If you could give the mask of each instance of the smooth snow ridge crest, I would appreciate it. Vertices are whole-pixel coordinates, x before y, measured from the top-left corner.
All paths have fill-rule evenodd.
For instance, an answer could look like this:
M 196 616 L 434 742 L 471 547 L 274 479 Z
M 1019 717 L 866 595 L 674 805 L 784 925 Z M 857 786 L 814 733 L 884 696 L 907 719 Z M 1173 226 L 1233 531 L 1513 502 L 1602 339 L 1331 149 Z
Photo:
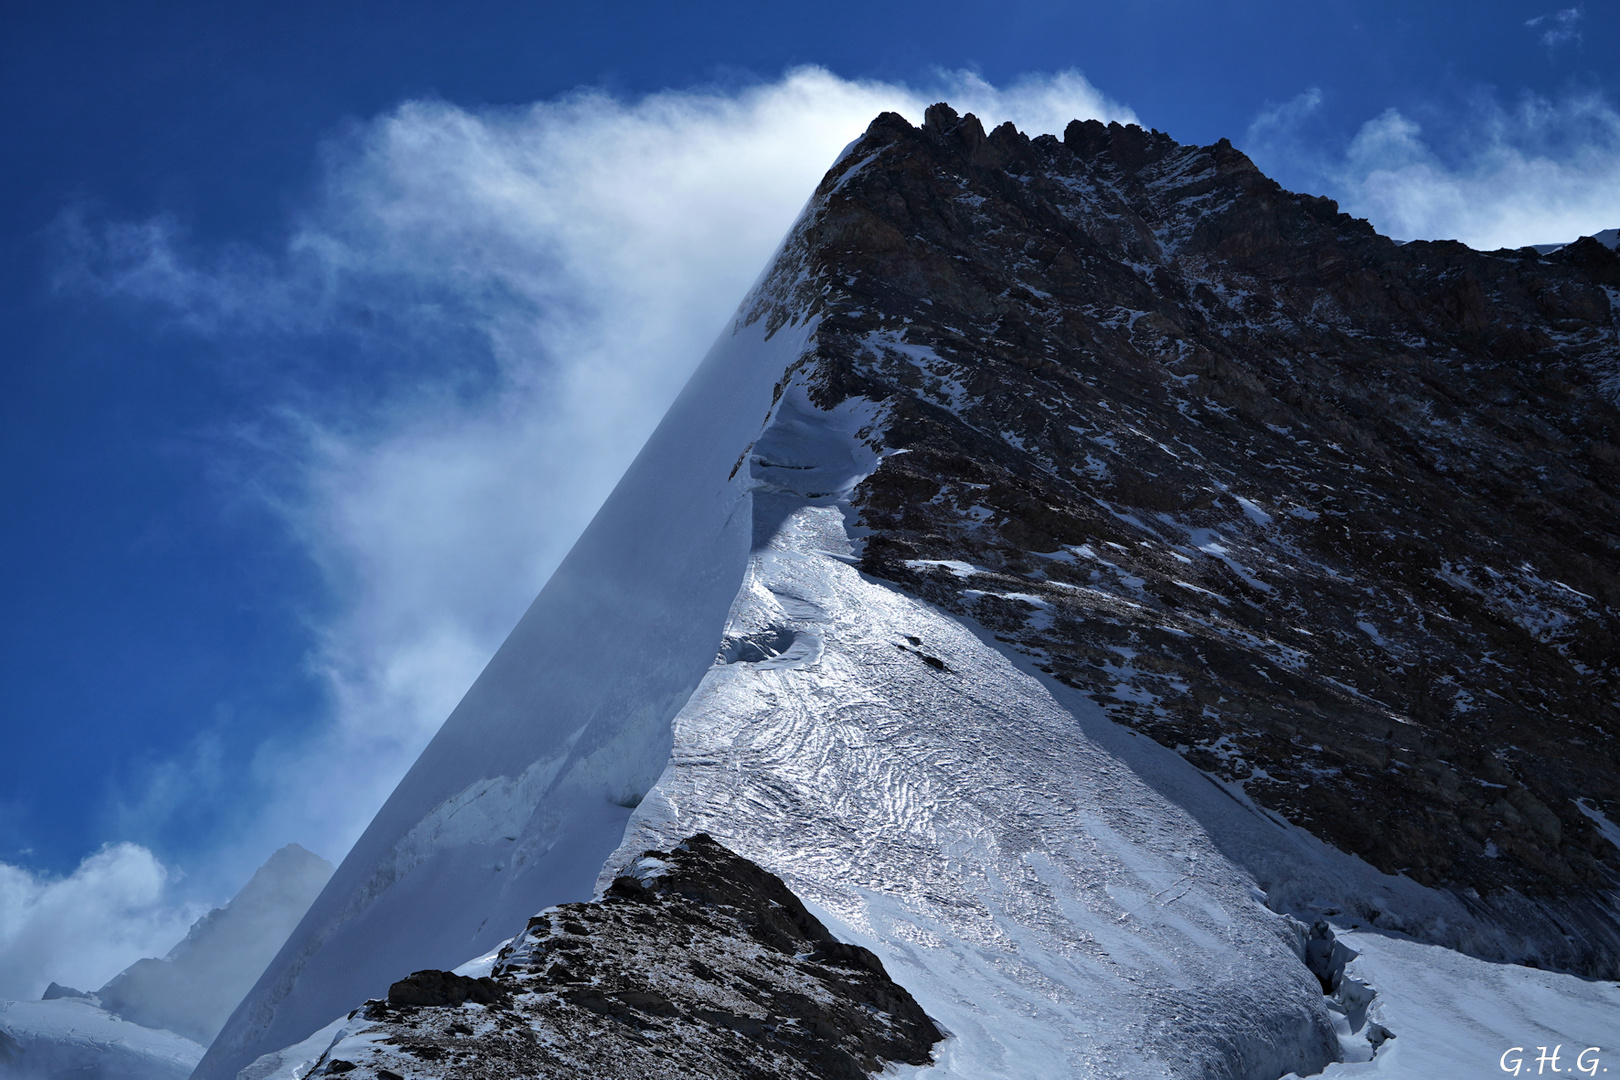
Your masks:
M 305 1039 L 413 969 L 450 969 L 500 944 L 541 907 L 588 898 L 603 861 L 620 841 L 629 813 L 668 761 L 671 723 L 713 660 L 729 608 L 746 571 L 752 526 L 750 476 L 736 466 L 779 404 L 783 373 L 808 350 L 816 322 L 739 320 L 712 350 L 606 503 L 502 647 L 378 814 L 271 965 L 231 1018 L 195 1073 L 199 1080 L 226 1080 L 262 1056 Z
M 46 1001 L 0 1001 L 0 1076 L 10 1080 L 58 1080 L 62 1078 L 116 1078 L 120 1080 L 183 1080 L 202 1056 L 203 1046 L 171 1031 L 150 1029 L 112 1015 L 83 998 L 60 998 Z

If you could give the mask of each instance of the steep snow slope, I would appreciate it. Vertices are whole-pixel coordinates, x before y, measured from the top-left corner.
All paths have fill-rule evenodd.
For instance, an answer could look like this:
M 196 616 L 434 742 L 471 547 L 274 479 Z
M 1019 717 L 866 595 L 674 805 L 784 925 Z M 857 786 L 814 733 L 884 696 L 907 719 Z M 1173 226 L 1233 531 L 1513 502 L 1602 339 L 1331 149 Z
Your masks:
M 727 333 L 705 361 L 578 543 L 337 871 L 327 888 L 223 1030 L 199 1068 L 198 1077 L 228 1078 L 262 1054 L 298 1042 L 415 968 L 450 968 L 496 945 L 547 904 L 588 898 L 603 860 L 618 845 L 629 814 L 668 760 L 670 723 L 708 668 L 748 556 L 752 522 L 741 458 L 760 428 L 783 370 L 801 354 L 809 326 L 772 327 L 758 321 Z

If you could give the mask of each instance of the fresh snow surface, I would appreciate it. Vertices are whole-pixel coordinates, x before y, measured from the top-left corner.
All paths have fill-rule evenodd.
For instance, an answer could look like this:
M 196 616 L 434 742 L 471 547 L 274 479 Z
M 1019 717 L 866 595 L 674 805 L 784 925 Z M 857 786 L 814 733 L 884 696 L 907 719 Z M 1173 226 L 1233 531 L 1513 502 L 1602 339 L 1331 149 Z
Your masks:
M 300 1042 L 288 1047 L 261 1056 L 237 1074 L 236 1080 L 302 1080 L 311 1073 L 328 1049 L 347 1034 L 350 1021 L 347 1017 L 340 1017 Z
M 532 913 L 554 903 L 588 899 L 603 861 L 618 846 L 631 810 L 665 767 L 671 742 L 670 724 L 712 662 L 749 555 L 752 519 L 745 458 L 776 402 L 772 393 L 788 365 L 800 357 L 812 326 L 788 325 L 769 337 L 761 320 L 728 333 L 708 356 L 601 510 L 491 662 L 375 818 L 293 934 L 215 1040 L 197 1073 L 201 1080 L 227 1080 L 258 1057 L 302 1040 L 415 969 L 455 967 L 519 931 Z
M 1350 930 L 1340 926 L 1337 940 L 1359 955 L 1346 966 L 1348 977 L 1375 990 L 1366 1018 L 1396 1033 L 1397 1037 L 1384 1043 L 1372 1061 L 1329 1065 L 1324 1077 L 1456 1080 L 1513 1075 L 1517 1059 L 1519 1077 L 1557 1075 L 1596 1076 L 1620 1071 L 1620 985 L 1515 965 L 1488 962 L 1401 935 L 1368 929 Z M 1536 1059 L 1557 1052 L 1557 1062 Z
M 200 1044 L 168 1031 L 154 1030 L 117 1018 L 83 998 L 61 998 L 38 1002 L 0 1001 L 0 1080 L 185 1080 L 204 1052 Z

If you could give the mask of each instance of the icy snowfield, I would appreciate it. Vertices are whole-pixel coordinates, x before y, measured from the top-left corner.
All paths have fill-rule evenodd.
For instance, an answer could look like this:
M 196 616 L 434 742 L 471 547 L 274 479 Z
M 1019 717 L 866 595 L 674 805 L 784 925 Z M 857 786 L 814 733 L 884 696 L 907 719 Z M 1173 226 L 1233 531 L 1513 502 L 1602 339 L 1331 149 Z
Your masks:
M 1363 930 L 1340 933 L 1339 940 L 1360 955 L 1348 965 L 1348 975 L 1377 990 L 1371 1010 L 1376 1020 L 1399 1036 L 1385 1043 L 1371 1062 L 1334 1064 L 1324 1071 L 1327 1078 L 1418 1077 L 1446 1080 L 1514 1075 L 1515 1058 L 1519 1061 L 1518 1076 L 1553 1075 L 1553 1060 L 1537 1063 L 1537 1058 L 1560 1047 L 1557 1075 L 1596 1076 L 1620 1071 L 1620 985 L 1508 964 L 1492 963 L 1399 935 Z
M 750 457 L 757 549 L 729 620 L 719 659 L 677 719 L 670 765 L 633 817 L 612 869 L 639 852 L 703 830 L 780 874 L 843 933 L 880 952 L 894 977 L 954 1034 L 936 1071 L 955 1076 L 1278 1076 L 1291 1070 L 1317 1071 L 1339 1053 L 1319 986 L 1297 957 L 1290 926 L 1257 900 L 1252 879 L 1229 864 L 1195 822 L 1094 741 L 1039 683 L 957 621 L 856 571 L 839 501 L 876 459 L 859 441 L 860 409 L 819 414 L 794 387 Z
M 1481 1076 L 1510 1045 L 1589 1041 L 1620 1025 L 1620 993 L 1606 985 L 1481 960 L 1341 919 L 1341 941 L 1361 955 L 1333 1000 L 1300 960 L 1302 926 L 1270 910 L 1258 882 L 1300 915 L 1359 913 L 1456 939 L 1477 932 L 1456 902 L 1336 852 L 1212 782 L 1173 753 L 1114 724 L 1090 701 L 1047 679 L 987 635 L 856 571 L 840 501 L 865 470 L 856 409 L 819 414 L 792 389 L 751 456 L 757 544 L 715 665 L 676 720 L 670 765 L 636 812 L 599 885 L 638 853 L 703 829 L 779 874 L 839 933 L 878 951 L 894 976 L 954 1035 L 927 1076 L 1305 1076 L 1329 1067 L 1349 1075 Z M 1380 1026 L 1398 1035 L 1373 1053 Z
M 36 1002 L 0 1001 L 0 1078 L 7 1080 L 184 1080 L 202 1056 L 203 1046 L 170 1031 L 145 1028 L 112 1015 L 84 999 L 62 998 Z
M 1278 1076 L 1291 1070 L 1318 1071 L 1338 1049 L 1319 986 L 1293 951 L 1291 928 L 1254 898 L 1251 881 L 1223 858 L 1193 819 L 1158 795 L 1083 731 L 1041 686 L 964 627 L 896 591 L 865 579 L 836 557 L 848 551 L 837 508 L 799 509 L 755 560 L 727 637 L 735 662 L 717 664 L 676 722 L 676 746 L 667 772 L 635 814 L 621 854 L 626 856 L 702 829 L 781 875 L 840 932 L 880 953 L 893 976 L 952 1034 L 937 1072 L 952 1076 Z M 747 660 L 733 642 L 774 642 L 781 654 Z

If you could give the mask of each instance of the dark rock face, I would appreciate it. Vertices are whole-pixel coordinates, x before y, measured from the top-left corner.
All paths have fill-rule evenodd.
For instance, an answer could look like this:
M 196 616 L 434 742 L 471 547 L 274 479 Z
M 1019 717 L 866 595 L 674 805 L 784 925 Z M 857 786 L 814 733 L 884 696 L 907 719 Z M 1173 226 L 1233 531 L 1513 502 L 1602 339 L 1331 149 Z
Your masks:
M 925 1064 L 942 1035 L 906 990 L 889 979 L 876 955 L 835 939 L 778 878 L 701 834 L 666 852 L 647 852 L 633 863 L 599 902 L 560 905 L 533 918 L 524 934 L 503 950 L 492 977 L 474 979 L 439 971 L 420 971 L 392 986 L 387 1001 L 368 1001 L 361 1014 L 368 1023 L 332 1048 L 311 1075 L 351 1073 L 360 1078 L 673 1077 L 858 1080 L 893 1062 Z
M 71 987 L 65 986 L 51 981 L 42 995 L 41 1000 L 49 1001 L 64 998 L 77 998 L 90 999 L 91 995 Z
M 887 457 L 856 493 L 865 570 L 982 624 L 1049 674 L 1274 811 L 1383 870 L 1452 890 L 1483 913 L 1550 920 L 1562 941 L 1541 961 L 1592 972 L 1620 970 L 1620 937 L 1611 906 L 1620 857 L 1582 806 L 1620 820 L 1620 290 L 1620 257 L 1590 238 L 1544 256 L 1531 249 L 1478 252 L 1451 241 L 1396 244 L 1325 199 L 1285 192 L 1229 144 L 1183 146 L 1159 132 L 1087 121 L 1035 140 L 935 105 L 921 130 L 892 114 L 881 115 L 821 185 L 822 209 L 802 223 L 748 317 L 777 325 L 807 310 L 820 320 L 812 375 L 823 407 L 858 395 L 884 404 Z
M 440 970 L 430 970 L 416 972 L 391 986 L 387 998 L 388 1004 L 407 1006 L 458 1006 L 467 1001 L 483 1004 L 494 1004 L 508 997 L 506 990 L 490 977 L 471 978 Z

